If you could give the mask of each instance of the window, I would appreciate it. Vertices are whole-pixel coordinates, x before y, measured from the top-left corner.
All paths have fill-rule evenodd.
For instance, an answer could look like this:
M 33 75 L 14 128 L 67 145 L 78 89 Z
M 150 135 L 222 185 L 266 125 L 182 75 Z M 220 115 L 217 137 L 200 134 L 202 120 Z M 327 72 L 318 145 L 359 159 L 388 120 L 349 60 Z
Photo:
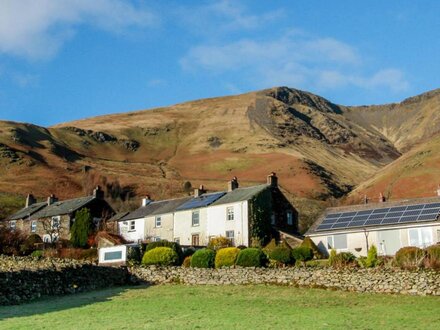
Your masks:
M 345 234 L 341 234 L 337 235 L 329 236 L 327 238 L 327 244 L 329 249 L 347 249 L 347 235 Z
M 35 233 L 37 228 L 37 221 L 32 221 L 31 224 L 31 232 Z
M 292 211 L 287 211 L 287 224 L 289 225 L 293 225 L 293 216 Z
M 192 214 L 192 226 L 199 226 L 199 211 L 193 211 Z
M 136 229 L 136 223 L 133 219 L 133 221 L 130 221 L 129 226 L 129 231 L 135 231 Z
M 233 246 L 235 242 L 234 241 L 234 231 L 232 230 L 230 231 L 226 231 L 226 236 L 225 234 L 226 238 L 228 238 L 231 242 Z
M 153 237 L 152 241 L 154 242 L 158 242 L 161 241 L 161 238 L 156 236 L 157 237 Z
M 105 261 L 118 260 L 122 259 L 122 251 L 114 251 L 110 252 L 105 252 L 104 255 L 104 259 Z
M 53 217 L 52 217 L 51 221 L 51 225 L 52 229 L 55 229 L 56 230 L 60 228 L 60 216 L 55 216 Z
M 14 220 L 15 221 L 10 221 L 9 224 L 10 229 L 13 231 L 16 229 L 16 221 Z
M 193 234 L 192 236 L 191 243 L 192 241 L 192 246 L 199 246 L 199 234 Z
M 432 232 L 431 228 L 413 228 L 408 230 L 409 240 L 409 245 L 424 248 L 433 244 L 433 241 Z
M 227 207 L 226 211 L 227 217 L 226 216 L 227 220 L 234 220 L 234 209 L 231 205 L 231 207 Z
M 275 225 L 275 215 L 273 212 L 271 215 L 271 224 L 274 225 Z
M 155 227 L 161 227 L 161 217 L 159 216 L 158 215 L 155 219 Z

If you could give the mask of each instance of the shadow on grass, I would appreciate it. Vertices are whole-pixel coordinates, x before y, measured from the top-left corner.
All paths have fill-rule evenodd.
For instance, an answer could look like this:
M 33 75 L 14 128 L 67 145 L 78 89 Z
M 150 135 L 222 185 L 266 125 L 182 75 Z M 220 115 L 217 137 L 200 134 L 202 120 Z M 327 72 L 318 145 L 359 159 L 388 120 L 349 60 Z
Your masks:
M 102 302 L 109 301 L 114 297 L 118 296 L 129 290 L 146 289 L 150 285 L 139 285 L 137 286 L 129 286 L 115 287 L 94 291 L 75 294 L 55 297 L 47 297 L 28 303 L 20 305 L 4 306 L 0 306 L 0 321 L 5 319 L 17 317 L 23 317 L 54 312 L 64 310 L 81 307 L 87 305 Z

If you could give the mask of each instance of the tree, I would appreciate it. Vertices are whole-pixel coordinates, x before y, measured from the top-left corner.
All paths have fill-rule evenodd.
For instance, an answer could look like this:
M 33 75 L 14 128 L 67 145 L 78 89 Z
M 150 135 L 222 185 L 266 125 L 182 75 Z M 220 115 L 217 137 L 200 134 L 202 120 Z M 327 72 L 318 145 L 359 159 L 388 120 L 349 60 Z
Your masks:
M 88 208 L 83 208 L 77 212 L 75 217 L 75 221 L 71 229 L 71 239 L 72 244 L 76 247 L 87 247 L 87 241 L 89 234 L 91 234 L 93 230 L 93 219 Z
M 38 220 L 41 224 L 45 235 L 49 236 L 49 240 L 48 243 L 50 243 L 54 244 L 61 236 L 63 229 L 61 225 L 61 217 L 55 216 L 54 217 L 42 218 L 44 219 Z

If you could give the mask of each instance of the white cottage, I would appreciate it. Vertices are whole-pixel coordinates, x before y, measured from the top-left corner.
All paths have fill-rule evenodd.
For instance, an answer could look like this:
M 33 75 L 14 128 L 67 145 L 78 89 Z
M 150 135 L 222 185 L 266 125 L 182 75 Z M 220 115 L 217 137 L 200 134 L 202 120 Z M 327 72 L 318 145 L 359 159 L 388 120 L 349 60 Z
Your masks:
M 357 256 L 366 255 L 369 247 L 374 244 L 378 249 L 380 255 L 393 255 L 401 248 L 407 246 L 414 246 L 422 248 L 440 242 L 440 197 L 430 198 L 405 200 L 393 202 L 386 202 L 328 209 L 309 230 L 306 235 L 310 237 L 322 252 L 326 254 L 332 249 L 351 252 Z

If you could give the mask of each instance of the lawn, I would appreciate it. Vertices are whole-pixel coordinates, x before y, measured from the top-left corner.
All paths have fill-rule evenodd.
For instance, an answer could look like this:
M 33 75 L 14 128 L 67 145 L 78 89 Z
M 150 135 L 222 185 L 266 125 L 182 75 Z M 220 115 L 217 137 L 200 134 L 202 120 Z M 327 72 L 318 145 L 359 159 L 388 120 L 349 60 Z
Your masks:
M 127 288 L 114 288 L 95 292 L 48 299 L 25 305 L 0 307 L 0 329 L 168 329 L 181 328 L 269 329 L 440 329 L 440 298 L 366 294 L 275 286 L 197 286 L 170 285 L 162 286 Z

